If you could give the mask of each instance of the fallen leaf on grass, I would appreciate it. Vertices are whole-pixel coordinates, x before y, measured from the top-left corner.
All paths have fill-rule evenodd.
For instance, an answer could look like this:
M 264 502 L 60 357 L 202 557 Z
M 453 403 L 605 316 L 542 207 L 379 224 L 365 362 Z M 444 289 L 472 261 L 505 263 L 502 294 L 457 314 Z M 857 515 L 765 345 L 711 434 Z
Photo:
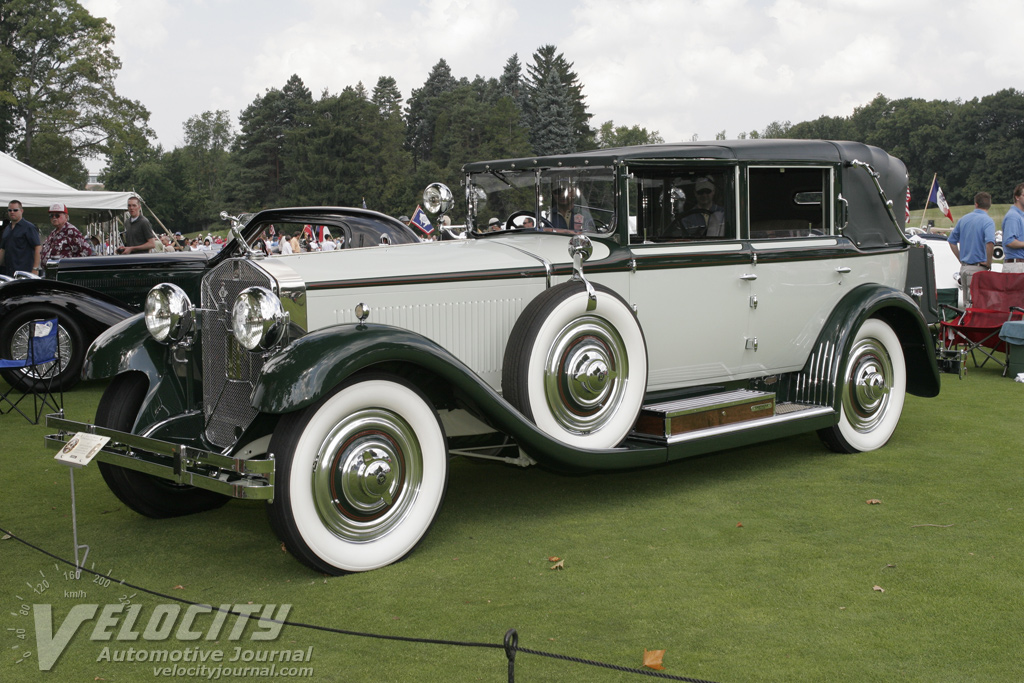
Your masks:
M 737 523 L 737 528 L 739 528 L 743 527 L 743 524 L 741 523 Z
M 876 584 L 873 588 L 874 591 L 881 592 L 885 593 L 885 589 L 877 585 Z
M 665 652 L 665 650 L 656 650 L 650 651 L 645 648 L 644 651 L 643 662 L 642 666 L 652 669 L 659 670 L 664 670 L 665 668 L 662 663 Z
M 183 590 L 185 586 L 181 585 L 177 585 L 172 589 L 177 590 Z
M 281 551 L 286 553 L 288 552 L 286 546 L 284 542 L 282 542 L 280 546 Z
M 562 559 L 556 556 L 550 556 L 549 558 L 548 556 L 548 561 L 553 562 L 557 562 L 561 560 Z
M 12 537 L 11 536 L 10 534 L 4 534 L 0 540 L 8 540 Z
M 877 499 L 870 499 L 865 502 L 870 505 L 874 505 L 881 504 L 881 500 Z
M 563 570 L 564 568 L 564 560 L 559 559 L 556 563 L 549 568 L 549 569 L 554 570 Z

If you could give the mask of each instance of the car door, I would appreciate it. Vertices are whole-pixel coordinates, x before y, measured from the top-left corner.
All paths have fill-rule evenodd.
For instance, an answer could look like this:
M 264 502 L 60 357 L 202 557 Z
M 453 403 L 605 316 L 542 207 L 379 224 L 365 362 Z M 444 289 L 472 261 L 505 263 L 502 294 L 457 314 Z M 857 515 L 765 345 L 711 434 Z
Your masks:
M 755 298 L 748 333 L 755 349 L 746 356 L 743 368 L 747 373 L 771 373 L 797 370 L 802 367 L 828 316 L 842 297 L 862 282 L 886 281 L 883 272 L 891 258 L 863 255 L 849 241 L 834 234 L 834 199 L 837 195 L 834 168 L 826 165 L 789 165 L 753 166 L 746 168 L 746 183 L 750 244 L 756 264 L 753 268 L 752 293 Z
M 630 223 L 635 221 L 636 231 L 631 237 L 630 251 L 635 264 L 630 283 L 630 296 L 645 334 L 649 361 L 648 389 L 654 391 L 736 379 L 744 364 L 749 323 L 751 288 L 751 258 L 749 248 L 738 238 L 736 166 L 691 166 L 632 170 L 630 192 Z

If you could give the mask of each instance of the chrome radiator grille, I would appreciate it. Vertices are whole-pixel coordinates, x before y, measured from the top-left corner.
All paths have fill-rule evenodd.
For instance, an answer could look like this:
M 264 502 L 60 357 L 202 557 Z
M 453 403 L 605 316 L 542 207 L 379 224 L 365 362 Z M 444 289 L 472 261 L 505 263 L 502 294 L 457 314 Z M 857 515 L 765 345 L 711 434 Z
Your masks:
M 213 270 L 204 278 L 201 293 L 201 328 L 203 376 L 203 406 L 206 426 L 205 434 L 210 443 L 222 447 L 230 446 L 254 418 L 257 412 L 251 405 L 251 395 L 264 363 L 262 355 L 243 349 L 231 334 L 231 308 L 241 291 L 251 286 L 263 286 L 277 292 L 275 280 L 248 259 L 228 260 Z

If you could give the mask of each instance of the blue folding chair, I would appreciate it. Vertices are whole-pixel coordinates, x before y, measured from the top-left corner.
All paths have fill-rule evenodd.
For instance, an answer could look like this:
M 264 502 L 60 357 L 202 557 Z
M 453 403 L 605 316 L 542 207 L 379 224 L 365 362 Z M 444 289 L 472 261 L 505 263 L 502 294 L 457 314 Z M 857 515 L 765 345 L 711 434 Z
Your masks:
M 63 414 L 63 396 L 60 389 L 53 390 L 54 378 L 59 374 L 60 362 L 60 347 L 58 339 L 58 319 L 34 320 L 28 324 L 23 356 L 17 338 L 11 353 L 22 357 L 9 359 L 0 359 L 0 369 L 18 369 L 22 371 L 19 381 L 13 383 L 0 397 L 0 415 L 16 411 L 32 424 L 38 424 L 43 411 L 48 408 Z M 20 404 L 32 395 L 33 407 L 31 414 L 27 412 L 27 403 L 24 411 Z

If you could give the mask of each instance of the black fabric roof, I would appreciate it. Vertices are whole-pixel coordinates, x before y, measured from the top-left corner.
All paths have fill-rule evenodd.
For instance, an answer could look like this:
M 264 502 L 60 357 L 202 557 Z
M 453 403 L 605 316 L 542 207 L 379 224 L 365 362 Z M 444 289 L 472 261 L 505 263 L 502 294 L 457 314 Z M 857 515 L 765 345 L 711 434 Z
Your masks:
M 463 168 L 466 173 L 493 169 L 504 170 L 543 167 L 603 165 L 648 159 L 682 160 L 689 159 L 756 160 L 840 162 L 874 155 L 867 151 L 870 147 L 860 143 L 839 141 L 780 139 L 753 139 L 676 143 L 600 149 L 570 154 L 477 162 L 466 164 Z

